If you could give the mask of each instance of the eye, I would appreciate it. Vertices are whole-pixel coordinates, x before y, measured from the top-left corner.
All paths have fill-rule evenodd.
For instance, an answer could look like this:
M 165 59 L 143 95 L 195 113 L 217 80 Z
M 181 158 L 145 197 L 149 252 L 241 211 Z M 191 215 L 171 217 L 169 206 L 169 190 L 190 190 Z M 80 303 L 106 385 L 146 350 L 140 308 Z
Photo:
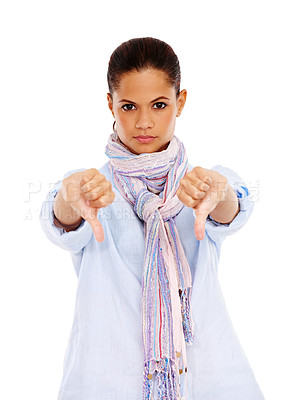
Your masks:
M 153 107 L 157 109 L 163 109 L 167 107 L 167 104 L 163 102 L 158 102 L 153 105 Z
M 135 107 L 133 104 L 126 104 L 122 106 L 122 109 L 126 111 L 130 111 L 136 108 Z

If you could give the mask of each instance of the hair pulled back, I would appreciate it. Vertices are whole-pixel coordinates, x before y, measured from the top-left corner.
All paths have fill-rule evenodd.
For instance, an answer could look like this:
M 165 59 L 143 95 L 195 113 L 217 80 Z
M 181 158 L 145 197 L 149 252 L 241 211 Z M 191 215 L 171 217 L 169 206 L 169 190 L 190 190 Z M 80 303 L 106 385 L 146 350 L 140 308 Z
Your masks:
M 125 74 L 129 73 L 135 70 L 139 72 L 150 68 L 162 71 L 166 73 L 169 84 L 175 87 L 177 96 L 180 91 L 180 86 L 181 74 L 179 61 L 171 46 L 161 40 L 150 37 L 145 37 L 143 38 L 135 38 L 123 43 L 115 49 L 110 58 L 108 66 L 107 78 L 109 90 L 112 97 L 114 91 L 118 89 L 121 77 Z

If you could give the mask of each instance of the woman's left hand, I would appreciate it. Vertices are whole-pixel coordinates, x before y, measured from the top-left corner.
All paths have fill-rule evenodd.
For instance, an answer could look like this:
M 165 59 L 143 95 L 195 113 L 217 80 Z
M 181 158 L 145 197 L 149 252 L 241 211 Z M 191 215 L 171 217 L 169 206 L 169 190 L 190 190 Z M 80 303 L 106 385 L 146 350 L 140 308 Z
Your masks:
M 208 216 L 218 205 L 222 201 L 226 200 L 227 193 L 230 187 L 227 178 L 215 171 L 206 169 L 201 167 L 195 167 L 180 180 L 180 185 L 176 193 L 180 201 L 187 206 L 194 209 L 196 217 L 194 230 L 197 240 L 203 240 L 205 233 L 205 222 Z M 234 215 L 236 214 L 234 209 Z

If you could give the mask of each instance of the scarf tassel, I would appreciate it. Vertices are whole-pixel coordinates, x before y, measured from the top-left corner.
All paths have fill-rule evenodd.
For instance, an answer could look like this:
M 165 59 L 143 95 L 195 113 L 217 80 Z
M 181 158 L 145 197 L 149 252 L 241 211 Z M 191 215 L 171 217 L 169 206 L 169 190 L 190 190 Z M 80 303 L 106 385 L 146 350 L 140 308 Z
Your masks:
M 179 370 L 175 366 L 175 361 L 171 359 L 166 358 L 159 362 L 159 367 L 156 360 L 152 360 L 145 363 L 144 373 L 143 394 L 143 400 L 151 400 L 153 393 L 153 389 L 154 373 L 156 377 L 158 396 L 158 400 L 176 400 L 180 398 L 180 385 Z
M 191 287 L 183 289 L 179 289 L 179 292 L 181 304 L 182 324 L 183 326 L 184 338 L 187 343 L 192 344 L 194 340 L 194 327 L 191 309 L 190 302 L 189 300 L 191 296 L 192 287 Z

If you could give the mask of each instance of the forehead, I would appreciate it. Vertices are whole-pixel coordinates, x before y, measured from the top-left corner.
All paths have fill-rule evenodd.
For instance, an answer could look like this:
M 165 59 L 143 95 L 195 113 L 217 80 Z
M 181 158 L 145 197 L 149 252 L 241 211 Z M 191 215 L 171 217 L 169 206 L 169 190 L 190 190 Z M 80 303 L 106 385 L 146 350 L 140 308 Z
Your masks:
M 140 71 L 133 71 L 129 73 L 122 75 L 120 80 L 118 89 L 114 92 L 114 96 L 119 100 L 119 98 L 127 98 L 133 100 L 141 98 L 142 99 L 151 99 L 163 95 L 169 97 L 175 97 L 175 89 L 168 81 L 168 77 L 166 73 L 162 71 L 158 70 L 150 69 Z

